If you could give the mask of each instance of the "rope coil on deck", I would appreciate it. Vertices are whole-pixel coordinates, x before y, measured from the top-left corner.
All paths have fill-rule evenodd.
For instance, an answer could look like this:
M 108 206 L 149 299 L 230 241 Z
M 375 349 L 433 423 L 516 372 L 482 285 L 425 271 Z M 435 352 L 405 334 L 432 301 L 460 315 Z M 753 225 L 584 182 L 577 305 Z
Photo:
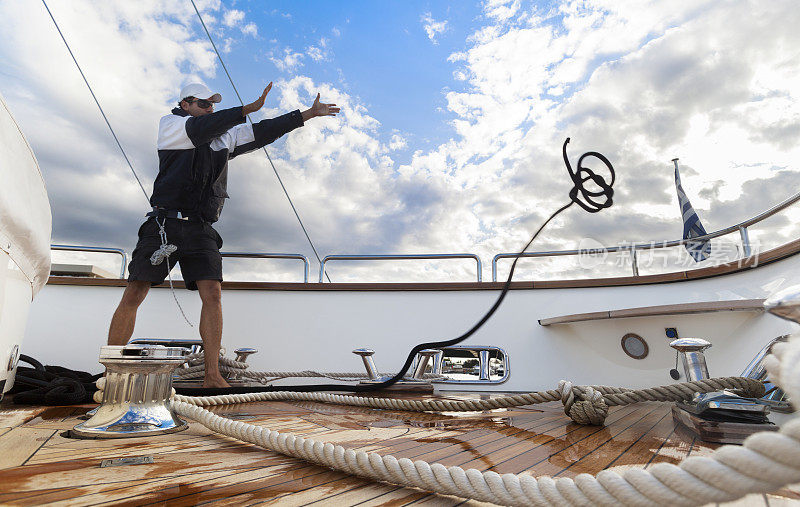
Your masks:
M 740 377 L 722 377 L 636 390 L 603 386 L 574 386 L 571 382 L 561 381 L 557 389 L 479 400 L 392 399 L 323 393 L 289 392 L 281 391 L 199 397 L 176 395 L 175 400 L 199 406 L 208 406 L 269 401 L 310 401 L 395 410 L 451 412 L 468 411 L 481 411 L 535 404 L 553 401 L 562 401 L 567 415 L 578 424 L 602 425 L 610 407 L 645 401 L 681 401 L 691 399 L 694 393 L 712 392 L 727 389 L 735 390 L 746 396 L 759 397 L 764 395 L 764 385 L 757 380 Z
M 224 418 L 210 412 L 200 406 L 272 400 L 310 400 L 368 406 L 410 403 L 417 410 L 487 410 L 486 404 L 499 404 L 495 408 L 561 400 L 572 418 L 575 412 L 590 412 L 598 407 L 619 405 L 640 401 L 671 401 L 689 398 L 689 393 L 714 391 L 723 388 L 739 390 L 742 394 L 756 396 L 764 392 L 763 385 L 752 379 L 730 377 L 638 390 L 600 386 L 575 386 L 563 380 L 555 390 L 484 400 L 386 400 L 320 393 L 278 392 L 196 398 L 174 395 L 172 406 L 178 414 L 197 421 L 213 431 L 287 455 L 300 458 L 341 471 L 379 481 L 455 496 L 506 505 L 629 505 L 634 506 L 663 504 L 692 505 L 730 501 L 751 493 L 766 493 L 800 481 L 800 416 L 795 416 L 777 432 L 767 431 L 749 436 L 741 446 L 722 446 L 707 457 L 689 457 L 677 465 L 659 463 L 648 469 L 628 469 L 622 473 L 605 469 L 596 475 L 580 474 L 575 479 L 542 477 L 537 478 L 526 474 L 504 474 L 440 465 L 349 449 L 342 446 L 271 430 L 267 428 Z M 800 398 L 800 339 L 794 338 L 791 342 L 775 344 L 772 358 L 765 362 L 771 378 L 794 399 Z

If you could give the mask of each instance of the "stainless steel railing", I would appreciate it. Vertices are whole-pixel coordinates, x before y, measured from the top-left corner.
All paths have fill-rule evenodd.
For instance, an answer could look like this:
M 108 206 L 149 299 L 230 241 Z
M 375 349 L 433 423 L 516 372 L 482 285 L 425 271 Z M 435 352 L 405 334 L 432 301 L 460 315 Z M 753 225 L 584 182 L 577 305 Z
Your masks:
M 800 200 L 800 192 L 784 201 L 756 216 L 732 226 L 701 236 L 689 239 L 682 239 L 670 241 L 641 243 L 602 248 L 537 252 L 526 252 L 520 257 L 545 257 L 571 255 L 594 255 L 602 253 L 610 253 L 624 251 L 629 251 L 631 256 L 633 276 L 639 276 L 637 251 L 672 247 L 683 245 L 687 243 L 708 240 L 739 231 L 743 257 L 748 257 L 752 254 L 749 236 L 747 228 L 776 214 Z M 516 257 L 518 253 L 501 253 L 494 256 L 492 263 L 492 281 L 497 281 L 497 263 L 499 259 Z
M 477 268 L 477 281 L 482 282 L 482 266 L 480 258 L 476 254 L 462 253 L 457 254 L 418 254 L 362 255 L 329 255 L 324 257 L 320 263 L 319 282 L 323 284 L 325 265 L 328 261 L 337 260 L 399 260 L 422 259 L 445 259 L 464 258 L 475 259 Z
M 735 232 L 739 232 L 743 258 L 753 255 L 747 228 L 774 215 L 800 201 L 800 192 L 756 216 L 726 228 L 696 238 L 657 242 L 640 243 L 600 248 L 535 252 L 525 252 L 521 257 L 545 257 L 579 255 L 595 255 L 604 253 L 625 252 L 630 253 L 633 276 L 639 276 L 638 261 L 638 251 L 657 249 L 679 246 L 687 243 L 708 240 Z M 460 253 L 451 254 L 333 255 L 325 256 L 320 264 L 320 283 L 324 281 L 325 263 L 334 260 L 390 260 L 467 258 L 476 260 L 477 281 L 482 282 L 482 262 L 476 254 Z M 304 283 L 308 282 L 310 266 L 308 258 L 300 254 L 241 252 L 221 252 L 222 257 L 251 258 L 277 258 L 302 260 L 304 264 Z M 51 249 L 59 250 L 113 253 L 122 256 L 122 265 L 119 278 L 125 278 L 127 255 L 124 250 L 117 248 L 63 245 L 51 245 Z M 497 281 L 497 263 L 500 259 L 516 257 L 517 253 L 501 253 L 494 256 L 492 262 L 492 281 Z
M 72 251 L 97 252 L 106 253 L 113 253 L 122 256 L 122 263 L 120 273 L 120 278 L 125 278 L 125 273 L 127 265 L 127 255 L 124 250 L 117 248 L 98 247 L 86 246 L 60 245 L 55 244 L 50 246 L 51 250 Z
M 220 252 L 222 257 L 241 258 L 252 258 L 256 259 L 263 258 L 286 259 L 293 259 L 302 260 L 304 265 L 304 276 L 303 283 L 308 283 L 310 266 L 308 258 L 304 255 L 300 254 L 270 253 L 235 252 Z

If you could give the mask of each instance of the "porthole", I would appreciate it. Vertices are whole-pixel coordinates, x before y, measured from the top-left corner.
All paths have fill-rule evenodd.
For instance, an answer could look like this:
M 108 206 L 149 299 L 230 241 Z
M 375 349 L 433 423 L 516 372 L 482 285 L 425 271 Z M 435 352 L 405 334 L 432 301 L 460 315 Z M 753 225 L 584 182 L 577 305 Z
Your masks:
M 634 333 L 628 333 L 622 337 L 621 344 L 623 351 L 632 358 L 637 359 L 643 359 L 649 354 L 649 348 L 645 340 L 640 336 Z

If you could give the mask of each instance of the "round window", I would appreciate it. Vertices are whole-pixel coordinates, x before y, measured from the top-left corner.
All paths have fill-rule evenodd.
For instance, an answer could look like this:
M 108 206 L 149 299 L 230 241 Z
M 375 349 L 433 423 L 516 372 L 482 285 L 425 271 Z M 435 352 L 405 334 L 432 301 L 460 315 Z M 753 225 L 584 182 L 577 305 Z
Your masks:
M 635 359 L 643 359 L 648 355 L 649 349 L 645 340 L 639 335 L 632 333 L 628 333 L 622 337 L 621 344 L 623 351 L 629 356 Z

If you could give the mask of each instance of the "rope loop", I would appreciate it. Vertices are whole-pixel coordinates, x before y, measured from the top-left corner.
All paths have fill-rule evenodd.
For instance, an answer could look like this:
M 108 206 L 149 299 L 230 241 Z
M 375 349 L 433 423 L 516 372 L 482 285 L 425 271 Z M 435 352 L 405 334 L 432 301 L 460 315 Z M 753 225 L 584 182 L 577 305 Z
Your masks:
M 563 147 L 563 157 L 568 171 L 574 185 L 569 194 L 570 199 L 588 212 L 596 213 L 613 205 L 613 185 L 615 181 L 615 171 L 609 160 L 602 154 L 592 151 L 584 153 L 578 160 L 577 170 L 573 171 L 568 158 L 566 148 L 571 138 L 566 138 Z M 610 172 L 610 182 L 606 183 L 603 177 L 591 170 L 582 166 L 585 157 L 595 157 L 605 164 Z M 590 181 L 600 190 L 588 190 L 585 185 Z

